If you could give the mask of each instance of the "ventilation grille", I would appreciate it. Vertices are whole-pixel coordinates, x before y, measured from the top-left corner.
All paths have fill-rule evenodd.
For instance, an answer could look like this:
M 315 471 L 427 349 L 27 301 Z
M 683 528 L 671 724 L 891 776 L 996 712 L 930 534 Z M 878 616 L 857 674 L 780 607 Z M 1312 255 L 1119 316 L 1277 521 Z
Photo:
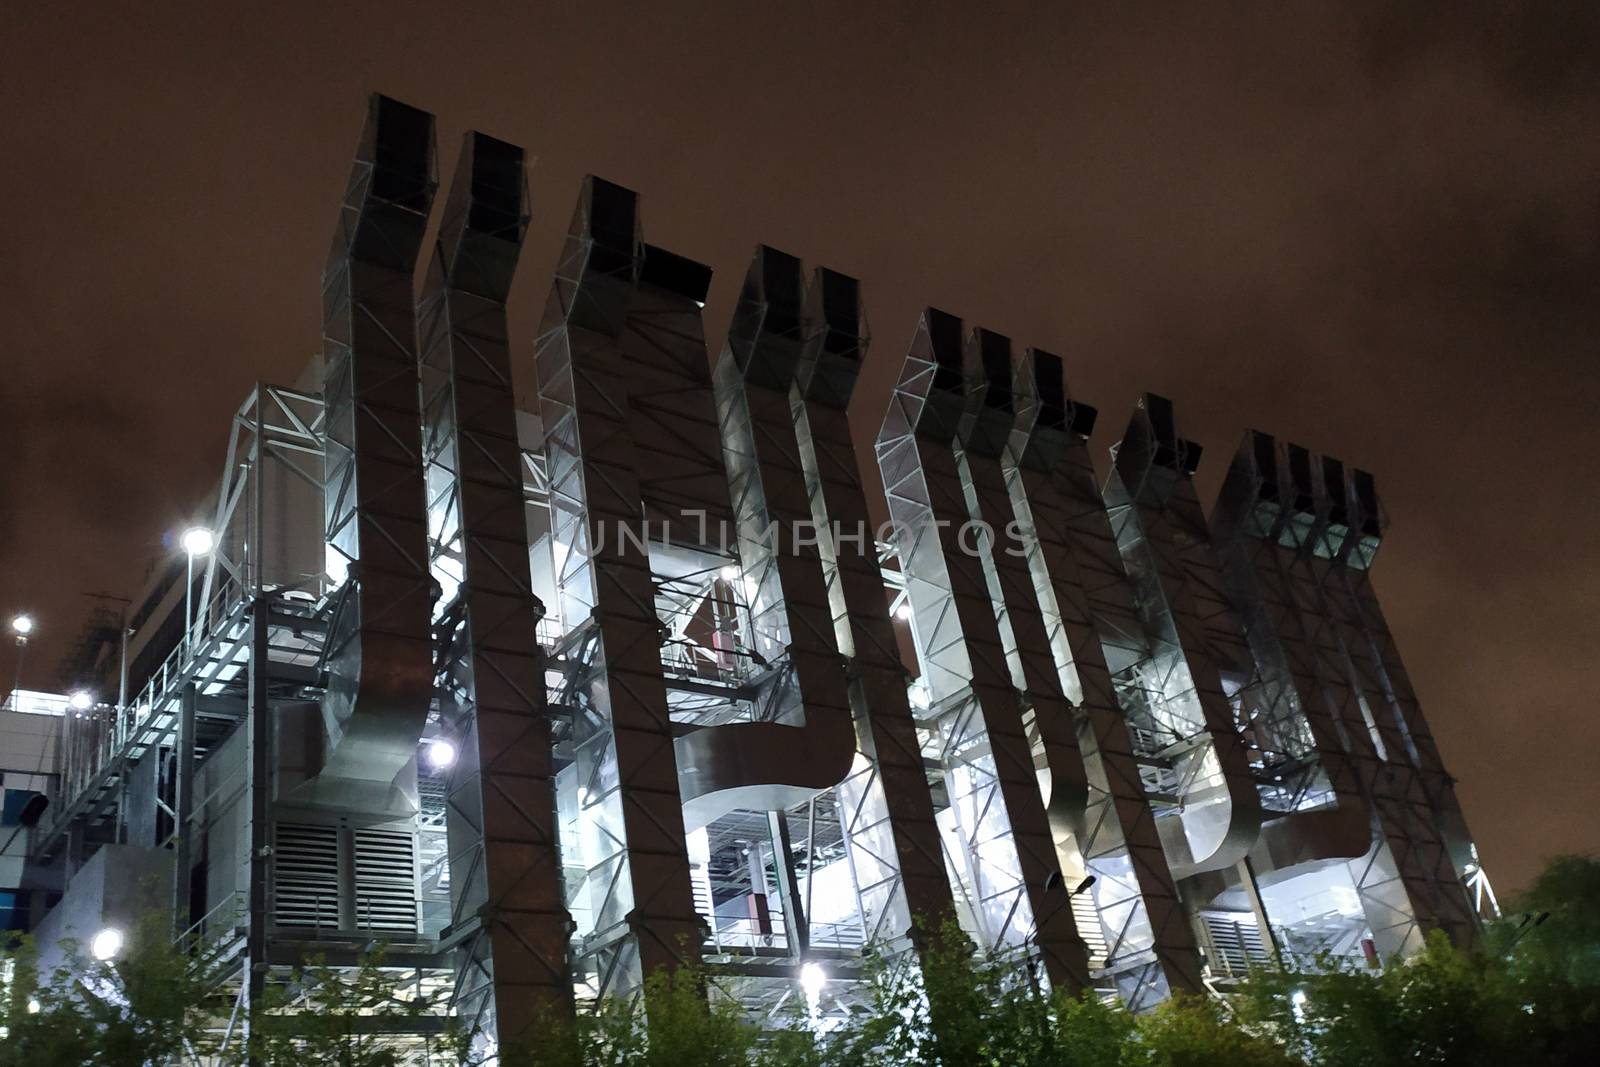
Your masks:
M 354 831 L 355 921 L 359 930 L 415 933 L 418 922 L 418 901 L 414 837 L 411 833 L 377 829 L 359 829 Z
M 336 929 L 339 925 L 339 887 L 338 832 L 334 826 L 278 823 L 274 832 L 275 877 L 274 922 L 280 926 Z
M 1242 976 L 1253 965 L 1258 966 L 1265 965 L 1271 958 L 1262 940 L 1260 929 L 1252 915 L 1240 916 L 1235 913 L 1204 912 L 1202 917 L 1212 950 L 1210 962 L 1214 973 Z

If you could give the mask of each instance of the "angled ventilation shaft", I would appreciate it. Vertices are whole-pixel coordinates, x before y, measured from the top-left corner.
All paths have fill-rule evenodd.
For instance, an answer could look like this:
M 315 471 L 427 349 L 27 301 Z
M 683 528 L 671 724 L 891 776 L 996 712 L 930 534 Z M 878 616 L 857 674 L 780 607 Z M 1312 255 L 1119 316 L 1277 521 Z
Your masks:
M 431 598 L 417 372 L 417 336 L 412 281 L 435 190 L 432 115 L 381 96 L 374 96 L 323 279 L 326 426 L 325 515 L 330 572 L 345 572 L 324 655 L 330 681 L 321 702 L 323 741 L 321 767 L 294 791 L 293 801 L 353 810 L 400 812 L 416 804 L 395 781 L 413 763 L 432 693 Z

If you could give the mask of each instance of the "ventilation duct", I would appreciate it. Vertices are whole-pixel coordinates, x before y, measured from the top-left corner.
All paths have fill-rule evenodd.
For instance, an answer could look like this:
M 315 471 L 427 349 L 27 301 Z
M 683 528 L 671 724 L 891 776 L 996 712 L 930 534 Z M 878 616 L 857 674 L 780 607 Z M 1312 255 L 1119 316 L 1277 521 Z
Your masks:
M 324 342 L 326 423 L 325 514 L 330 571 L 346 573 L 336 598 L 324 660 L 329 682 L 320 706 L 323 738 L 320 767 L 293 792 L 292 801 L 371 811 L 403 809 L 416 803 L 394 782 L 414 761 L 432 693 L 431 599 L 420 425 L 413 277 L 436 186 L 432 115 L 387 98 L 374 95 L 324 276 Z

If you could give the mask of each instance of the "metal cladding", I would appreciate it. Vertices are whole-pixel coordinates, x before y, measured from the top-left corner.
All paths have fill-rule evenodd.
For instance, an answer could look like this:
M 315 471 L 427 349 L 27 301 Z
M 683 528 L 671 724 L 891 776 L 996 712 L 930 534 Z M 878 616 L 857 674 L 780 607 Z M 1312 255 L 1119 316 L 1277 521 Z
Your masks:
M 1015 552 L 1009 538 L 1002 544 L 996 538 L 980 556 L 1014 685 L 1023 697 L 1034 746 L 1044 758 L 1040 774 L 1046 786 L 1047 810 L 1062 872 L 1074 886 L 1086 878 L 1085 846 L 1089 785 L 1078 746 L 1072 708 L 1065 697 L 1050 651 L 1046 628 L 1026 559 Z M 969 519 L 996 531 L 1016 531 L 1018 522 L 1001 463 L 1017 425 L 1010 339 L 982 328 L 973 330 L 965 347 L 964 365 L 968 403 L 958 438 Z
M 1255 668 L 1244 645 L 1242 630 L 1227 601 L 1191 477 L 1199 462 L 1199 447 L 1176 436 L 1170 402 L 1146 393 L 1132 417 L 1117 452 L 1104 494 L 1115 536 L 1137 593 L 1137 612 L 1150 641 L 1150 657 L 1138 682 L 1149 694 L 1148 743 L 1156 755 L 1172 760 L 1175 790 L 1182 799 L 1177 831 L 1163 834 L 1174 875 L 1179 878 L 1233 866 L 1247 855 L 1264 818 L 1240 728 L 1249 714 L 1242 705 L 1237 718 L 1227 688 L 1243 706 Z
M 897 975 L 950 923 L 1022 967 L 1041 963 L 1053 988 L 1113 995 L 1142 1012 L 1170 994 L 1215 990 L 1274 957 L 1391 965 L 1435 929 L 1470 942 L 1488 889 L 1456 795 L 1368 577 L 1384 526 L 1371 476 L 1252 431 L 1234 457 L 1209 526 L 1192 487 L 1199 447 L 1179 437 L 1167 401 L 1147 395 L 1127 427 L 1103 490 L 1087 447 L 1096 411 L 1069 398 L 1059 358 L 930 308 L 921 317 L 874 444 L 886 496 L 873 499 L 847 416 L 869 343 L 858 282 L 763 245 L 754 254 L 713 375 L 702 321 L 711 268 L 641 240 L 636 194 L 595 177 L 583 183 L 536 336 L 538 415 L 517 410 L 507 305 L 529 221 L 523 150 L 475 132 L 467 136 L 418 300 L 412 286 L 435 194 L 432 116 L 373 96 L 324 279 L 324 392 L 259 385 L 235 416 L 196 616 L 170 568 L 136 610 L 127 698 L 63 720 L 51 802 L 29 859 L 68 878 L 102 842 L 171 848 L 187 944 L 212 944 L 243 1014 L 310 954 L 352 970 L 374 942 L 450 1003 L 483 1054 L 538 1039 L 537 1023 L 636 992 L 651 973 L 693 967 L 705 987 L 771 1020 L 800 992 L 819 1031 L 847 1023 L 873 998 L 871 954 L 886 953 Z
M 1451 829 L 1465 833 L 1430 786 L 1429 774 L 1421 764 L 1411 732 L 1397 705 L 1389 699 L 1385 673 L 1350 594 L 1348 559 L 1364 546 L 1362 527 L 1377 525 L 1377 508 L 1366 478 L 1367 493 L 1359 493 L 1345 480 L 1343 464 L 1325 457 L 1313 466 L 1313 484 L 1319 515 L 1324 517 L 1322 541 L 1314 543 L 1307 561 L 1319 591 L 1318 609 L 1343 648 L 1363 716 L 1375 734 L 1373 748 L 1386 765 L 1385 790 L 1396 802 L 1389 816 L 1403 831 L 1413 855 L 1401 863 L 1411 893 L 1425 896 L 1432 911 L 1432 922 L 1459 945 L 1471 945 L 1478 933 L 1478 918 L 1456 865 L 1452 862 Z M 1367 495 L 1372 511 L 1363 506 L 1362 495 Z M 1470 843 L 1464 843 L 1459 850 L 1470 855 Z M 1369 564 L 1371 554 L 1361 556 Z
M 570 629 L 558 652 L 568 663 L 562 703 L 574 709 L 573 745 L 585 816 L 602 829 L 581 877 L 567 877 L 569 908 L 579 893 L 592 916 L 591 933 L 576 948 L 578 976 L 599 996 L 632 990 L 646 974 L 696 961 L 703 924 L 693 905 L 671 721 L 662 667 L 662 630 L 650 566 L 642 472 L 661 469 L 661 457 L 647 454 L 633 432 L 639 417 L 632 390 L 648 387 L 624 355 L 623 344 L 646 255 L 638 235 L 637 196 L 619 185 L 587 178 L 561 255 L 539 334 L 537 360 L 550 493 L 552 539 L 565 550 L 557 565 L 560 616 Z M 682 324 L 681 299 L 656 294 L 651 309 L 666 327 Z
M 433 691 L 430 616 L 431 589 L 417 379 L 417 337 L 412 281 L 436 186 L 432 115 L 378 95 L 374 95 L 324 276 L 325 524 L 327 545 L 348 570 L 324 653 L 330 680 L 321 702 L 325 739 L 319 771 L 297 790 L 297 800 L 376 809 L 406 806 L 392 783 L 414 760 Z
M 1347 472 L 1345 496 L 1353 535 L 1348 552 L 1342 558 L 1342 587 L 1348 598 L 1334 597 L 1335 604 L 1343 609 L 1339 616 L 1351 626 L 1350 636 L 1376 672 L 1389 708 L 1408 741 L 1407 750 L 1419 767 L 1453 863 L 1466 878 L 1478 871 L 1478 857 L 1454 785 L 1455 780 L 1446 769 L 1371 582 L 1370 570 L 1386 525 L 1371 473 L 1355 470 Z M 1325 458 L 1323 485 L 1330 498 L 1344 468 Z
M 440 639 L 438 693 L 446 740 L 456 752 L 445 772 L 452 928 L 469 929 L 480 916 L 485 920 L 464 942 L 455 999 L 472 1032 L 514 1041 L 545 1012 L 569 1007 L 572 997 L 555 804 L 551 723 L 535 626 L 544 608 L 532 590 L 506 304 L 528 221 L 523 150 L 480 133 L 467 133 L 418 307 L 422 341 L 421 366 L 433 573 L 443 591 L 434 616 Z
M 866 844 L 855 862 L 865 908 L 885 936 L 936 931 L 956 915 L 907 687 L 908 675 L 899 652 L 874 541 L 866 532 L 872 525 L 847 411 L 869 339 L 856 279 L 818 267 L 808 292 L 804 316 L 806 332 L 795 388 L 790 391 L 798 453 L 804 469 L 812 519 L 819 528 L 838 648 L 848 659 L 850 697 L 859 749 L 866 766 L 847 780 L 852 816 L 850 831 Z
M 1119 668 L 1128 672 L 1144 660 L 1145 641 L 1134 616 L 1131 595 L 1086 443 L 1095 421 L 1094 408 L 1069 400 L 1059 358 L 1047 352 L 1029 349 L 1017 371 L 1018 416 L 1006 472 L 1062 688 L 1080 715 L 1079 742 L 1091 786 L 1085 859 L 1095 875 L 1094 900 L 1107 936 L 1107 963 L 1127 1004 L 1139 1009 L 1175 990 L 1194 993 L 1204 989 L 1199 952 L 1168 863 L 1121 701 L 1128 698 L 1131 711 L 1141 706 L 1119 689 L 1108 666 L 1108 655 L 1119 654 Z
M 736 808 L 776 811 L 801 803 L 847 778 L 855 756 L 855 740 L 845 663 L 835 634 L 822 555 L 815 536 L 782 538 L 811 524 L 812 514 L 790 401 L 804 339 L 802 270 L 799 261 L 774 249 L 759 249 L 746 279 L 725 349 L 715 370 L 715 392 L 740 562 L 732 579 L 748 592 L 755 653 L 766 664 L 757 699 L 767 720 L 703 727 L 678 739 L 677 750 L 686 826 L 693 830 Z
M 964 387 L 962 323 L 952 315 L 930 308 L 922 316 L 877 440 L 877 452 L 906 580 L 915 645 L 929 692 L 928 718 L 938 730 L 939 757 L 961 848 L 954 862 L 980 937 L 990 949 L 1030 943 L 1038 948 L 1053 983 L 1073 989 L 1088 984 L 1087 949 L 1077 931 L 1037 779 L 1021 704 L 1011 679 L 988 585 L 979 557 L 963 548 L 960 536 L 969 518 L 954 447 L 969 403 Z
M 1261 744 L 1271 752 L 1266 771 L 1294 783 L 1290 814 L 1278 814 L 1266 824 L 1254 858 L 1261 870 L 1288 869 L 1300 863 L 1349 859 L 1351 878 L 1380 952 L 1399 952 L 1413 936 L 1414 912 L 1399 883 L 1395 862 L 1352 756 L 1344 715 L 1348 692 L 1337 684 L 1338 670 L 1320 670 L 1315 628 L 1301 613 L 1295 582 L 1296 556 L 1307 549 L 1306 535 L 1316 526 L 1312 499 L 1295 490 L 1283 452 L 1269 435 L 1249 430 L 1234 457 L 1215 510 L 1213 527 L 1233 602 L 1239 606 L 1250 644 L 1265 677 L 1284 689 L 1298 717 Z

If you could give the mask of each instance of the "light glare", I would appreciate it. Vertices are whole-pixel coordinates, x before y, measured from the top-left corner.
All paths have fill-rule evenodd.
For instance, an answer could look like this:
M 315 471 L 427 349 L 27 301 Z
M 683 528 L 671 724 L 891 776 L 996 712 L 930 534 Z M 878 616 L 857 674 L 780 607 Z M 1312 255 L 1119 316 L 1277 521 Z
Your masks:
M 13 617 L 11 621 L 11 628 L 18 637 L 27 637 L 34 630 L 35 622 L 30 615 L 23 613 Z
M 94 700 L 92 694 L 85 690 L 76 690 L 69 695 L 68 706 L 72 709 L 78 711 L 88 710 L 93 706 Z
M 91 943 L 91 952 L 97 960 L 108 961 L 112 959 L 121 951 L 124 941 L 123 934 L 115 928 L 105 928 L 96 934 Z
M 215 538 L 211 530 L 201 527 L 192 527 L 184 532 L 181 537 L 181 545 L 186 554 L 193 557 L 209 554 L 215 546 Z
M 443 769 L 449 767 L 455 762 L 457 755 L 456 747 L 448 740 L 443 738 L 436 738 L 430 744 L 427 750 L 427 757 L 431 766 L 436 769 Z
M 800 983 L 809 1001 L 816 1001 L 827 981 L 827 975 L 824 969 L 818 964 L 814 962 L 808 962 L 803 965 L 800 971 Z

